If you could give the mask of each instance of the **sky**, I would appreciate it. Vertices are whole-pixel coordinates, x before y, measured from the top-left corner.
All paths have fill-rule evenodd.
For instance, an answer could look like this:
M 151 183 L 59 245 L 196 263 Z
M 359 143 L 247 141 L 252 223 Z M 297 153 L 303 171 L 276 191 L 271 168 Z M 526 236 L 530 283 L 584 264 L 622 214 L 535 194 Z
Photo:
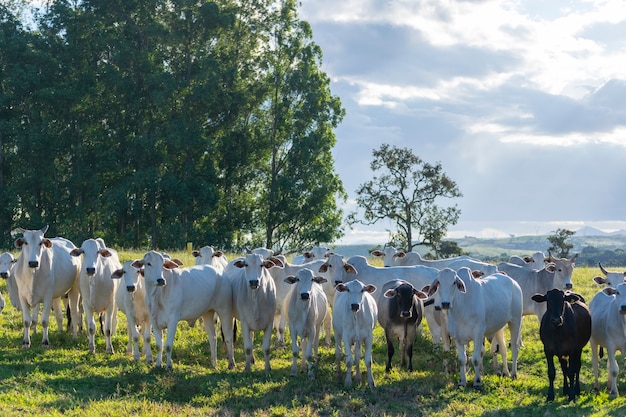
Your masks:
M 385 143 L 411 150 L 425 162 L 441 164 L 445 173 L 456 182 L 464 197 L 437 201 L 440 206 L 456 205 L 462 212 L 457 224 L 448 228 L 448 237 L 500 237 L 550 234 L 558 228 L 577 230 L 587 225 L 606 231 L 626 229 L 626 18 L 623 1 L 592 1 L 370 0 L 300 0 L 299 17 L 311 24 L 314 42 L 323 50 L 322 70 L 331 78 L 331 93 L 340 98 L 347 114 L 335 132 L 338 140 L 333 152 L 336 169 L 350 198 L 343 210 L 347 213 L 355 210 L 356 189 L 376 175 L 370 168 L 373 150 Z M 395 224 L 387 222 L 370 227 L 354 225 L 339 243 L 385 243 Z

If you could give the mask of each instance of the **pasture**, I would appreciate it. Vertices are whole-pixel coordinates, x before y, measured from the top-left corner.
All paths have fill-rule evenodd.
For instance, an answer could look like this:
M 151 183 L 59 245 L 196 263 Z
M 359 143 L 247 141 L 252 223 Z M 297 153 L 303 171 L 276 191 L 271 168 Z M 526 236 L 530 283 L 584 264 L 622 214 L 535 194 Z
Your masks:
M 87 337 L 84 330 L 74 342 L 70 334 L 57 332 L 56 322 L 52 319 L 49 349 L 41 348 L 41 332 L 33 335 L 33 348 L 21 349 L 22 328 L 21 315 L 9 303 L 5 283 L 0 281 L 0 288 L 8 304 L 0 316 L 0 416 L 83 416 L 177 415 L 204 416 L 509 416 L 603 416 L 626 415 L 626 377 L 620 373 L 618 385 L 622 396 L 610 401 L 606 389 L 606 357 L 600 362 L 601 393 L 594 393 L 589 344 L 584 350 L 581 377 L 582 395 L 571 404 L 561 392 L 563 378 L 557 362 L 556 398 L 553 403 L 545 403 L 548 384 L 543 348 L 538 335 L 539 321 L 533 316 L 524 317 L 522 330 L 524 346 L 520 351 L 517 380 L 502 378 L 493 374 L 490 355 L 485 356 L 485 375 L 482 391 L 456 387 L 459 378 L 456 354 L 443 352 L 432 345 L 426 328 L 416 342 L 414 353 L 414 372 L 399 369 L 400 357 L 396 349 L 392 371 L 385 375 L 386 345 L 382 329 L 377 325 L 374 341 L 374 376 L 377 386 L 371 391 L 365 381 L 349 390 L 343 387 L 343 378 L 335 379 L 334 347 L 325 346 L 322 339 L 315 381 L 310 381 L 305 373 L 289 377 L 292 356 L 289 336 L 284 347 L 276 347 L 273 336 L 271 357 L 272 371 L 267 375 L 263 369 L 260 334 L 255 341 L 255 363 L 250 374 L 242 372 L 245 360 L 240 329 L 235 348 L 236 369 L 229 371 L 224 348 L 218 348 L 218 368 L 211 368 L 208 342 L 202 326 L 191 327 L 185 322 L 179 323 L 173 354 L 173 370 L 157 369 L 143 362 L 134 362 L 126 352 L 127 339 L 124 314 L 118 312 L 118 330 L 113 339 L 114 355 L 105 354 L 104 337 L 99 333 L 96 338 L 96 355 L 87 353 Z M 591 278 L 600 272 L 598 268 L 578 268 L 574 270 L 574 289 L 589 301 L 600 288 Z M 121 260 L 142 258 L 144 252 L 120 252 Z M 193 258 L 185 253 L 171 253 L 188 265 L 193 265 Z M 453 365 L 450 373 L 443 372 L 445 359 Z M 618 354 L 618 363 L 625 369 L 623 358 Z

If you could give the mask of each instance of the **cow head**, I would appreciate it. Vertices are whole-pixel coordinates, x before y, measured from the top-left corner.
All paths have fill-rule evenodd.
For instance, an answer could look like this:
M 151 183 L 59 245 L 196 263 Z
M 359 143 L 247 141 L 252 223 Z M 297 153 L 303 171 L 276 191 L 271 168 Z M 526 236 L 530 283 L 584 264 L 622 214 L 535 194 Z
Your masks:
M 398 313 L 400 318 L 409 318 L 413 317 L 413 312 L 417 307 L 419 303 L 418 299 L 424 299 L 428 297 L 426 293 L 414 288 L 409 282 L 403 282 L 394 288 L 389 289 L 382 295 L 386 298 L 393 299 L 396 303 L 396 310 Z
M 581 301 L 581 297 L 579 295 L 569 291 L 564 291 L 557 288 L 550 290 L 545 294 L 536 294 L 531 297 L 533 301 L 540 303 L 545 302 L 547 303 L 547 310 L 544 316 L 553 327 L 561 327 L 563 324 L 563 316 L 566 305 L 577 301 Z
M 575 261 L 578 254 L 574 255 L 571 259 L 563 258 L 554 258 L 549 252 L 549 256 L 545 258 L 544 262 L 550 264 L 554 264 L 554 268 L 555 278 L 556 283 L 560 285 L 560 288 L 569 289 L 573 288 L 572 278 L 573 270 L 575 266 Z
M 626 272 L 610 272 L 605 269 L 599 261 L 599 267 L 604 276 L 605 277 L 597 276 L 593 277 L 593 281 L 600 285 L 606 284 L 606 285 L 614 288 L 621 283 L 623 283 L 626 277 Z
M 73 256 L 79 256 L 83 255 L 82 267 L 88 276 L 94 276 L 96 271 L 97 266 L 100 261 L 100 257 L 107 258 L 112 256 L 112 252 L 108 249 L 102 239 L 87 239 L 82 244 L 80 248 L 73 249 L 70 253 Z
M 353 280 L 346 283 L 340 283 L 335 286 L 335 291 L 346 294 L 347 298 L 347 305 L 350 306 L 351 311 L 355 313 L 362 309 L 364 297 L 364 293 L 368 293 L 372 294 L 376 291 L 376 287 L 373 285 L 365 285 L 358 280 Z
M 318 272 L 322 273 L 327 277 L 328 281 L 332 282 L 334 286 L 338 285 L 340 283 L 344 282 L 344 274 L 356 274 L 358 272 L 354 266 L 349 263 L 346 263 L 341 255 L 331 254 L 323 265 L 321 265 Z
M 29 268 L 35 269 L 39 267 L 42 255 L 43 255 L 44 251 L 52 247 L 52 243 L 49 239 L 44 237 L 45 232 L 49 229 L 47 225 L 40 230 L 28 230 L 20 228 L 16 229 L 24 236 L 15 240 L 15 246 L 22 251 L 21 256 L 23 256 Z
M 294 291 L 294 295 L 298 295 L 301 300 L 308 302 L 310 299 L 311 292 L 314 284 L 320 285 L 327 281 L 326 279 L 320 276 L 315 276 L 312 270 L 305 268 L 300 270 L 299 270 L 296 276 L 290 276 L 284 279 L 285 282 L 289 284 L 295 284 L 296 286 Z
M 614 303 L 616 306 L 623 320 L 626 322 L 626 283 L 621 283 L 614 288 L 612 287 L 607 287 L 602 290 L 606 295 L 615 297 Z
M 5 252 L 0 255 L 0 278 L 4 279 L 8 279 L 10 276 L 12 267 L 17 261 L 10 252 Z
M 438 275 L 429 287 L 427 293 L 429 297 L 433 296 L 438 291 L 438 302 L 435 303 L 443 309 L 446 310 L 453 307 L 455 297 L 457 292 L 466 293 L 466 286 L 464 281 L 460 277 L 460 275 L 469 280 L 473 272 L 468 268 L 463 266 L 458 272 L 449 268 L 445 268 L 439 271 Z
M 284 268 L 283 262 L 279 259 L 273 256 L 268 259 L 264 259 L 263 256 L 256 253 L 248 253 L 245 258 L 242 258 L 234 261 L 233 265 L 238 268 L 245 269 L 244 273 L 251 289 L 255 290 L 259 288 L 264 280 L 272 280 L 267 269 L 276 267 L 279 268 Z
M 114 271 L 111 276 L 112 279 L 123 279 L 126 288 L 129 293 L 134 293 L 137 289 L 140 284 L 139 278 L 142 271 L 134 267 L 133 264 L 137 261 L 133 260 L 129 260 L 124 262 L 121 269 Z
M 140 269 L 145 280 L 146 288 L 151 287 L 158 287 L 165 286 L 167 282 L 163 276 L 163 270 L 171 270 L 179 267 L 180 265 L 172 259 L 166 258 L 160 253 L 155 251 L 150 251 L 144 255 L 144 259 L 135 261 L 131 265 L 135 268 Z
M 389 267 L 393 266 L 394 257 L 395 258 L 399 252 L 395 247 L 391 246 L 387 246 L 380 250 L 375 250 L 371 252 L 372 256 L 378 257 L 383 259 L 383 267 Z M 403 257 L 404 255 L 403 251 L 402 253 Z

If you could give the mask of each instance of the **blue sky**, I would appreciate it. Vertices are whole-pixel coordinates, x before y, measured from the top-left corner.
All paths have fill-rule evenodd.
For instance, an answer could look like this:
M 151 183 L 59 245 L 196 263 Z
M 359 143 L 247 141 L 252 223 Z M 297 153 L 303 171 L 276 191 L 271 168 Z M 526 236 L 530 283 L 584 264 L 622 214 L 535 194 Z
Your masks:
M 410 148 L 426 162 L 441 162 L 445 172 L 457 183 L 464 197 L 450 201 L 441 200 L 442 205 L 457 204 L 462 213 L 459 223 L 448 230 L 451 237 L 470 236 L 486 237 L 545 234 L 560 228 L 576 230 L 587 225 L 608 231 L 626 228 L 626 37 L 626 18 L 622 1 L 550 1 L 342 0 L 302 0 L 298 15 L 312 25 L 315 41 L 324 50 L 322 69 L 332 78 L 331 92 L 340 97 L 348 115 L 336 131 L 335 166 L 351 199 L 344 211 L 354 211 L 355 189 L 370 179 L 372 150 L 384 143 Z M 370 227 L 358 226 L 346 231 L 345 243 L 364 242 L 384 243 L 393 224 L 388 223 Z

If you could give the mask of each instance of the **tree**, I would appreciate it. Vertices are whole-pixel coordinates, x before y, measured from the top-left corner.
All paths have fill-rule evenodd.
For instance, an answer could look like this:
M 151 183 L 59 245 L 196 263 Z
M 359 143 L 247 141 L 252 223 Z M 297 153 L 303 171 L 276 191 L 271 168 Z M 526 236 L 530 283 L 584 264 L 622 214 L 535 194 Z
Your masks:
M 567 229 L 558 228 L 554 234 L 547 237 L 547 240 L 553 245 L 548 248 L 549 252 L 558 257 L 567 258 L 569 257 L 569 251 L 573 248 L 573 244 L 565 242 L 568 238 L 575 234 L 575 232 Z
M 348 216 L 348 224 L 360 223 L 370 225 L 384 219 L 391 219 L 398 228 L 397 234 L 407 251 L 411 251 L 414 247 L 422 244 L 431 247 L 435 252 L 446 233 L 448 225 L 455 225 L 460 215 L 460 210 L 456 207 L 441 207 L 436 204 L 439 198 L 453 198 L 462 196 L 455 182 L 444 173 L 440 163 L 431 164 L 424 161 L 407 148 L 400 148 L 385 143 L 379 149 L 373 151 L 373 160 L 370 165 L 372 171 L 381 173 L 357 189 L 357 204 L 363 211 L 363 219 L 359 219 L 356 211 Z

